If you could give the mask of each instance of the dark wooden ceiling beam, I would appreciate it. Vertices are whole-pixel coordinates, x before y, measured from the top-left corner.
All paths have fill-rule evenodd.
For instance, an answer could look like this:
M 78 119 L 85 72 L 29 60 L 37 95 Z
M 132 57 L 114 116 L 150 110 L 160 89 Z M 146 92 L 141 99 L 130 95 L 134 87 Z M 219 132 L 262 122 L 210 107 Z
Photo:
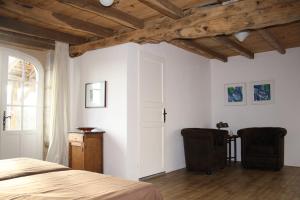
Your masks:
M 59 0 L 59 2 L 67 4 L 81 9 L 90 12 L 94 13 L 98 15 L 106 18 L 123 25 L 131 28 L 138 29 L 143 28 L 144 26 L 144 21 L 126 13 L 115 8 L 111 7 L 106 7 L 102 6 L 94 1 L 86 0 Z
M 174 19 L 178 19 L 183 17 L 184 15 L 183 11 L 178 7 L 168 0 L 138 0 L 142 3 L 155 10 L 164 15 Z
M 148 26 L 143 29 L 133 31 L 121 34 L 111 37 L 95 41 L 80 45 L 72 46 L 70 49 L 70 55 L 79 55 L 87 51 L 116 45 L 131 42 L 147 41 L 151 38 L 160 41 L 169 41 L 180 38 L 183 39 L 193 39 L 205 37 L 210 37 L 218 35 L 227 35 L 244 30 L 251 29 L 251 30 L 294 22 L 300 20 L 300 0 L 288 0 L 290 2 L 274 0 L 248 0 L 246 1 L 240 1 L 227 5 L 203 8 L 195 8 L 194 13 L 190 15 L 177 20 L 176 22 L 172 21 L 173 22 L 168 21 L 154 25 Z
M 220 4 L 219 0 L 202 0 L 204 1 L 200 1 L 200 2 L 193 5 L 192 8 L 196 8 L 208 6 L 219 4 Z
M 92 34 L 99 37 L 107 37 L 111 36 L 114 32 L 110 29 L 104 27 L 100 25 L 92 23 L 58 13 L 47 10 L 47 5 L 51 5 L 51 0 L 41 4 L 36 1 L 32 0 L 18 0 L 12 1 L 4 0 L 0 8 L 24 17 L 27 19 L 30 19 L 42 23 L 46 23 L 52 26 L 59 28 L 65 28 L 73 30 Z
M 14 32 L 17 32 L 22 33 L 28 35 L 34 36 L 47 39 L 55 40 L 71 44 L 80 44 L 88 41 L 84 38 L 61 32 L 56 31 L 51 29 L 39 27 L 28 23 L 22 22 L 19 21 L 11 18 L 5 17 L 0 16 L 0 29 L 3 30 L 10 30 Z
M 286 51 L 284 47 L 282 46 L 280 42 L 269 30 L 265 29 L 261 29 L 259 30 L 258 31 L 258 32 L 261 36 L 268 44 L 279 52 L 279 53 L 284 54 L 286 53 Z
M 20 45 L 25 46 L 30 48 L 45 49 L 54 49 L 55 47 L 55 42 L 52 40 L 43 39 L 35 37 L 24 35 L 17 33 L 10 32 L 6 31 L 0 31 L 0 41 L 4 43 L 13 44 L 17 45 L 18 46 Z
M 52 15 L 59 20 L 69 25 L 74 28 L 89 32 L 95 34 L 99 36 L 106 37 L 112 36 L 114 33 L 115 32 L 110 29 L 106 28 L 99 25 L 93 24 L 86 21 L 84 21 L 77 19 L 61 14 L 57 13 L 53 13 Z
M 191 52 L 199 55 L 204 56 L 208 58 L 214 58 L 224 62 L 227 62 L 227 57 L 215 51 L 214 51 L 207 47 L 192 40 L 182 39 L 177 39 L 170 41 L 170 43 L 176 46 L 184 49 Z
M 242 55 L 250 59 L 254 59 L 254 53 L 249 50 L 241 45 L 241 44 L 236 41 L 235 41 L 231 39 L 226 36 L 218 36 L 214 38 L 222 44 L 229 48 L 230 48 L 238 52 Z

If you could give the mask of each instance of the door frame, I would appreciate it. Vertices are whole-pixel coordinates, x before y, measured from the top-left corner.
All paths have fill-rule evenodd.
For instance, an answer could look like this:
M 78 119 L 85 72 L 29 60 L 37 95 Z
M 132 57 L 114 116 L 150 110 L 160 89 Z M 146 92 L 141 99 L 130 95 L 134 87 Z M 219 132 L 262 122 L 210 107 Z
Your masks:
M 8 60 L 8 56 L 13 56 L 31 62 L 35 67 L 37 71 L 38 75 L 38 89 L 37 110 L 37 119 L 41 119 L 37 121 L 37 128 L 38 138 L 40 149 L 38 153 L 38 158 L 41 159 L 43 158 L 43 123 L 44 101 L 44 70 L 43 66 L 40 62 L 39 60 L 34 57 L 23 52 L 17 50 L 4 47 L 0 47 L 0 84 L 1 82 L 0 92 L 1 96 L 2 96 L 4 87 L 2 86 L 6 85 L 6 83 L 7 79 L 3 79 L 3 73 L 7 73 L 7 69 L 5 71 L 3 66 L 7 64 Z M 2 141 L 3 127 L 2 121 L 3 117 L 3 110 L 6 108 L 3 108 L 4 104 L 2 97 L 1 97 L 0 100 L 0 121 L 1 119 L 0 128 L 0 145 Z M 2 158 L 2 153 L 0 147 L 0 158 Z
M 141 59 L 144 57 L 155 60 L 163 64 L 162 90 L 163 96 L 163 107 L 166 108 L 165 82 L 166 78 L 166 63 L 164 58 L 156 55 L 147 51 L 139 49 L 138 52 L 138 67 L 137 72 L 138 76 L 137 93 L 138 101 L 137 109 L 138 115 L 137 120 L 138 118 L 137 124 L 137 128 L 138 132 L 137 136 L 138 158 L 138 169 L 139 169 L 138 173 L 138 177 L 139 179 L 144 178 L 146 178 L 141 176 L 141 124 L 141 114 L 142 116 L 141 109 L 141 79 Z M 162 132 L 163 136 L 162 135 L 163 143 L 162 151 L 163 163 L 163 169 L 162 173 L 166 172 L 166 164 L 165 157 L 166 151 L 165 153 L 166 147 L 166 133 L 165 135 L 166 129 L 166 123 L 162 122 L 163 124 L 163 128 Z

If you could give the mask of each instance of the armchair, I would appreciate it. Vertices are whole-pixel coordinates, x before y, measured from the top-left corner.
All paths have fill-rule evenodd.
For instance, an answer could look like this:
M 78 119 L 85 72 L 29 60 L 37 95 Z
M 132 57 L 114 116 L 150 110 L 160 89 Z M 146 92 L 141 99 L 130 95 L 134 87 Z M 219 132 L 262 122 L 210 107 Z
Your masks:
M 268 169 L 279 170 L 283 167 L 284 163 L 284 137 L 287 133 L 286 129 L 282 128 L 278 128 L 274 127 L 275 128 L 262 127 L 264 128 L 248 128 L 239 130 L 238 134 L 241 138 L 241 152 L 242 166 L 245 168 L 253 168 Z
M 184 139 L 184 143 L 186 166 L 187 170 L 192 171 L 204 171 L 208 174 L 211 174 L 214 169 L 223 168 L 226 166 L 227 148 L 226 140 L 225 139 L 226 135 L 228 135 L 228 131 L 224 130 L 211 129 L 191 128 L 185 128 L 187 129 L 182 129 L 181 133 Z

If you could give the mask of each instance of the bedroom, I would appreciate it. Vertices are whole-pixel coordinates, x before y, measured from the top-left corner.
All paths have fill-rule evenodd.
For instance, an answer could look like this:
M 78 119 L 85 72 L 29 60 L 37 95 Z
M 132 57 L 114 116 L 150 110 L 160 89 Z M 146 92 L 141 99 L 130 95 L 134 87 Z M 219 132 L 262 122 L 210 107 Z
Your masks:
M 80 1 L 2 0 L 0 5 L 1 17 L 0 23 L 1 33 L 1 118 L 10 116 L 12 108 L 20 109 L 24 116 L 14 117 L 19 122 L 12 127 L 11 118 L 7 118 L 5 130 L 1 122 L 1 159 L 17 157 L 28 157 L 51 160 L 68 166 L 68 132 L 77 131 L 76 127 L 96 127 L 104 131 L 103 138 L 103 164 L 104 174 L 131 180 L 135 180 L 155 174 L 163 175 L 149 180 L 155 184 L 166 199 L 200 199 L 221 198 L 241 199 L 251 194 L 243 193 L 235 183 L 219 178 L 245 172 L 245 178 L 263 176 L 280 181 L 286 180 L 285 186 L 268 184 L 260 190 L 254 187 L 249 187 L 262 193 L 262 199 L 298 199 L 297 186 L 300 180 L 299 173 L 300 161 L 298 142 L 300 138 L 297 125 L 300 111 L 299 98 L 299 62 L 300 48 L 299 1 L 223 1 L 202 0 L 150 1 L 125 0 L 114 1 L 112 7 L 105 7 L 96 1 Z M 216 128 L 216 124 L 221 121 L 228 122 L 230 131 L 236 134 L 239 129 L 251 127 L 282 127 L 287 129 L 284 151 L 284 167 L 277 175 L 268 171 L 244 170 L 240 167 L 241 155 L 241 142 L 237 140 L 237 164 L 215 171 L 209 177 L 202 172 L 194 174 L 179 171 L 186 168 L 183 139 L 180 132 L 184 128 Z M 6 87 L 8 69 L 7 65 L 9 56 L 23 60 L 33 64 L 36 70 L 29 70 L 32 65 L 27 65 L 19 75 L 22 79 L 16 86 L 25 89 L 29 81 L 34 92 L 28 96 L 39 101 L 26 100 L 25 95 L 16 100 L 25 102 L 17 105 L 7 103 Z M 106 105 L 102 108 L 86 108 L 86 84 L 101 82 L 106 81 Z M 274 101 L 261 105 L 252 104 L 250 84 L 261 81 L 272 81 Z M 246 102 L 242 105 L 226 105 L 224 87 L 229 84 L 244 84 L 244 98 Z M 159 135 L 148 137 L 146 128 L 151 125 L 153 129 L 158 128 L 143 119 L 158 118 Z M 142 101 L 150 95 L 156 95 L 161 102 L 155 105 Z M 218 189 L 204 187 L 207 191 L 194 189 L 211 180 L 211 184 L 219 185 Z M 185 185 L 178 194 L 170 192 L 176 181 Z M 66 100 L 57 100 L 56 112 L 53 111 L 53 93 Z M 36 127 L 36 133 L 26 132 L 25 124 Z M 158 113 L 146 113 L 145 108 L 154 105 Z M 240 31 L 247 36 L 240 42 L 235 35 Z M 33 80 L 27 81 L 26 74 L 33 71 L 37 76 L 30 76 Z M 37 112 L 27 112 L 29 117 L 25 117 L 25 110 L 29 107 Z M 52 81 L 54 70 L 56 74 L 56 82 Z M 53 131 L 54 123 L 59 131 Z M 185 176 L 191 180 L 185 183 Z M 257 186 L 265 183 L 259 180 Z M 52 141 L 52 149 L 47 149 Z M 221 186 L 225 182 L 229 188 Z M 172 171 L 176 175 L 172 179 Z M 15 75 L 10 82 L 16 79 Z

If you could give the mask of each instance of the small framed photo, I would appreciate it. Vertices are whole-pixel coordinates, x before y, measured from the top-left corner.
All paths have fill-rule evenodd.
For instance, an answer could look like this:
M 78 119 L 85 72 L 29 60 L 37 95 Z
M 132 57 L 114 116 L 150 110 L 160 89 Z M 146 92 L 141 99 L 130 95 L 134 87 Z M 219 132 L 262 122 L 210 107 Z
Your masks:
M 247 101 L 246 100 L 246 84 L 244 83 L 234 83 L 232 84 L 226 84 L 225 87 L 225 105 L 246 105 Z
M 106 107 L 106 85 L 107 85 L 106 81 L 100 81 L 102 82 L 90 83 L 86 83 L 85 86 L 85 108 L 102 108 Z
M 275 99 L 274 92 L 274 81 L 270 80 L 268 81 L 259 81 L 253 82 L 250 84 L 251 94 L 251 100 L 252 104 L 267 104 L 274 103 L 274 97 Z

